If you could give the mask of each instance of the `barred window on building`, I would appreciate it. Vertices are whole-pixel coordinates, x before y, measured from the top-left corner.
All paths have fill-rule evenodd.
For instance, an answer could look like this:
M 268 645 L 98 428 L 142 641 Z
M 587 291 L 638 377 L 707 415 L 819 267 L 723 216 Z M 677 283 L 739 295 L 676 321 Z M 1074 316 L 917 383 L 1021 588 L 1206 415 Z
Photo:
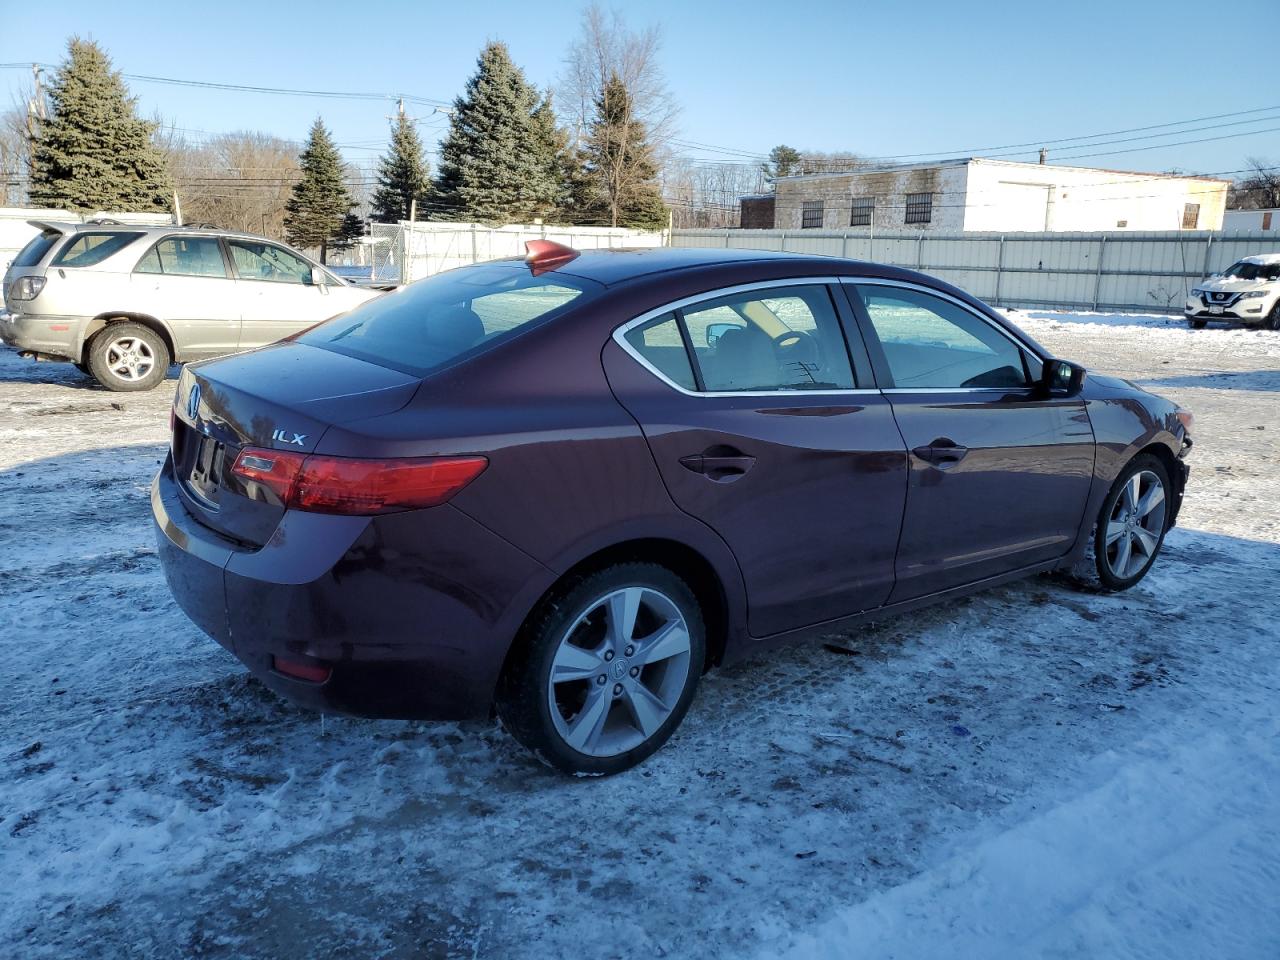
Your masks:
M 871 226 L 874 211 L 875 197 L 855 197 L 852 201 L 852 206 L 850 226 Z
M 823 203 L 820 199 L 813 201 L 803 201 L 801 228 L 819 228 L 823 227 L 824 213 Z
M 931 222 L 933 193 L 928 193 L 906 194 L 906 205 L 904 223 L 909 224 L 922 224 Z
M 1197 229 L 1200 204 L 1196 203 L 1185 203 L 1182 220 L 1182 228 L 1192 230 Z

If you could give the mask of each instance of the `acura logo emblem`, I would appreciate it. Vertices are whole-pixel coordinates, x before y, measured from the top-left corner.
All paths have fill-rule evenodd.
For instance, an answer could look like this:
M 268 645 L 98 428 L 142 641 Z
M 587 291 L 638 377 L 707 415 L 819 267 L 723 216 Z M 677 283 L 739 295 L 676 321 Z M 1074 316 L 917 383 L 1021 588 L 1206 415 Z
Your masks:
M 201 388 L 197 382 L 192 387 L 188 397 L 187 406 L 187 412 L 189 419 L 195 420 L 198 412 L 201 395 Z

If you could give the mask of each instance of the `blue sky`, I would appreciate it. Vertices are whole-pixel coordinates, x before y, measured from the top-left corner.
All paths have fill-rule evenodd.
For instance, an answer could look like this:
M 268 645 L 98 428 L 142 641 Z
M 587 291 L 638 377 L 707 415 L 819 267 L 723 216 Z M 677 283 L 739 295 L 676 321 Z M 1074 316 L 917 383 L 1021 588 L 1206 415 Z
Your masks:
M 660 23 L 665 30 L 664 59 L 669 85 L 681 103 L 680 138 L 760 154 L 782 141 L 797 147 L 871 155 L 1005 153 L 977 148 L 1114 131 L 1280 105 L 1280 88 L 1265 79 L 1275 62 L 1246 38 L 1273 34 L 1280 21 L 1276 0 L 1241 0 L 1216 19 L 1202 3 L 1165 2 L 1059 3 L 759 3 L 752 0 L 647 0 L 642 4 L 618 4 L 634 25 Z M 414 95 L 450 102 L 459 93 L 485 40 L 504 39 L 530 80 L 553 85 L 583 6 L 579 2 L 479 0 L 463 3 L 206 3 L 165 5 L 162 15 L 142 3 L 60 0 L 55 17 L 44 6 L 6 1 L 0 14 L 0 62 L 60 61 L 70 32 L 100 41 L 125 73 L 249 85 Z M 132 80 L 143 114 L 158 113 L 198 139 L 203 133 L 252 128 L 299 140 L 317 113 L 323 116 L 351 161 L 372 164 L 386 140 L 391 103 L 209 91 Z M 1124 169 L 1222 172 L 1240 169 L 1247 155 L 1280 158 L 1280 108 L 1187 125 L 1194 128 L 1246 119 L 1247 123 L 1095 148 L 1051 146 L 1050 160 L 1263 129 L 1271 132 L 1201 143 L 1070 159 L 1074 163 Z M 425 138 L 434 146 L 446 119 L 415 106 Z M 0 70 L 7 106 L 29 76 L 21 70 Z M 714 160 L 735 156 L 686 147 L 687 155 Z M 1035 159 L 1032 148 L 1013 159 Z

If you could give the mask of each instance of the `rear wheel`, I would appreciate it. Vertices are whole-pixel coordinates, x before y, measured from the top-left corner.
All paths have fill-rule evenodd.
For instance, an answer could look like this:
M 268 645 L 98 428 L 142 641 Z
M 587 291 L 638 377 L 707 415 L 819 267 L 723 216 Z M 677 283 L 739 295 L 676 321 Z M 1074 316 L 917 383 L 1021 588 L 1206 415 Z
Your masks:
M 705 658 L 705 633 L 701 612 L 690 588 L 670 571 L 653 563 L 625 563 L 609 567 L 568 585 L 537 611 L 505 670 L 498 695 L 498 717 L 517 740 L 550 765 L 571 774 L 604 775 L 621 772 L 643 761 L 665 743 L 684 717 L 693 698 Z
M 1071 572 L 1072 578 L 1094 588 L 1109 591 L 1125 590 L 1139 582 L 1149 571 L 1163 543 L 1171 510 L 1172 487 L 1167 470 L 1159 459 L 1150 455 L 1140 455 L 1132 460 L 1120 474 L 1103 503 L 1097 518 L 1086 557 Z
M 116 323 L 109 325 L 97 334 L 90 343 L 87 352 L 87 365 L 92 376 L 107 389 L 114 391 L 139 391 L 153 389 L 165 378 L 171 359 L 166 344 L 154 331 L 137 323 Z

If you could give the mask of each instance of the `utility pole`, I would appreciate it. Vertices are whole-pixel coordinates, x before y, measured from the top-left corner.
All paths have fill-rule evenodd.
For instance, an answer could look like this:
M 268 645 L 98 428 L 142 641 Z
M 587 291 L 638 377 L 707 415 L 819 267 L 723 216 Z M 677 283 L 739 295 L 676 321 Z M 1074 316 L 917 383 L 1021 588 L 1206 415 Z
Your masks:
M 37 128 L 37 119 L 42 120 L 46 119 L 41 84 L 42 68 L 37 64 L 32 63 L 32 68 L 34 91 L 28 102 L 27 117 L 27 128 L 29 147 L 33 154 Z
M 179 196 L 176 190 L 172 194 L 175 220 L 178 226 L 183 226 L 183 220 Z

